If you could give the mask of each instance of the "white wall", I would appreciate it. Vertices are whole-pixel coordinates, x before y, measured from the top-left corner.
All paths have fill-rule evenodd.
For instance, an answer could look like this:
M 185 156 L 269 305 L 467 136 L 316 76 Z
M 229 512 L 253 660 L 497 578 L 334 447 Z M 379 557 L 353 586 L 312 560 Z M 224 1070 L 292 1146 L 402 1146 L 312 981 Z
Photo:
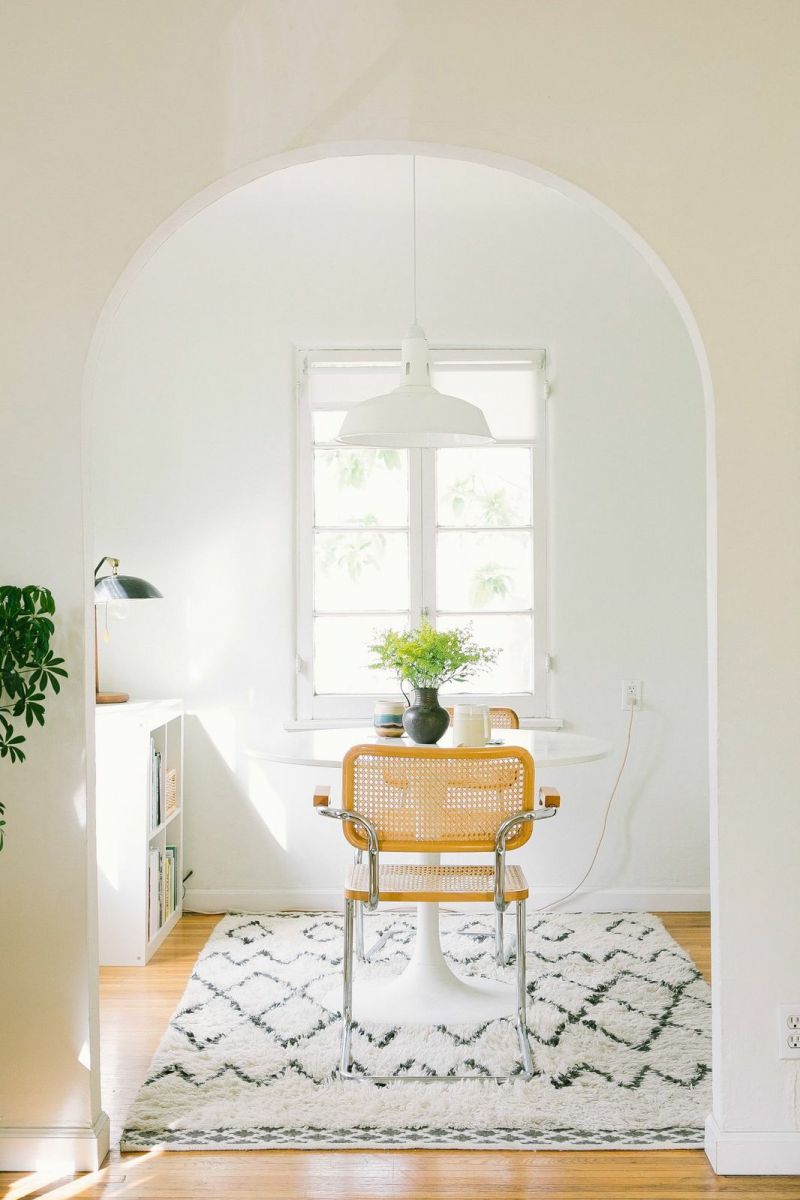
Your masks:
M 800 158 L 797 154 L 799 7 L 793 0 L 680 0 L 652 6 L 628 0 L 492 3 L 488 0 L 347 0 L 333 6 L 326 0 L 124 0 L 112 6 L 101 0 L 7 0 L 0 11 L 0 115 L 5 171 L 2 196 L 6 255 L 0 279 L 2 451 L 13 464 L 34 456 L 51 483 L 40 490 L 31 472 L 13 471 L 31 504 L 12 502 L 14 519 L 2 528 L 5 577 L 26 578 L 37 564 L 57 586 L 63 614 L 75 613 L 83 595 L 77 566 L 83 531 L 76 490 L 81 470 L 81 369 L 104 301 L 137 250 L 183 205 L 231 173 L 249 174 L 274 155 L 320 156 L 322 143 L 409 139 L 513 158 L 521 172 L 547 171 L 595 196 L 642 236 L 681 287 L 708 356 L 716 397 L 708 412 L 715 439 L 711 495 L 718 552 L 718 644 L 712 643 L 713 707 L 712 760 L 712 901 L 715 907 L 714 1116 L 708 1150 L 719 1171 L 800 1171 L 795 1065 L 775 1057 L 776 1005 L 800 996 L 800 928 L 778 917 L 800 908 L 796 787 L 800 771 L 796 700 L 800 663 L 796 598 L 800 590 L 800 424 L 797 316 L 800 306 Z M 60 1052 L 71 1013 L 94 1030 L 92 957 L 81 935 L 86 914 L 85 869 L 91 850 L 91 796 L 82 767 L 85 713 L 75 690 L 63 697 L 62 720 L 39 738 L 42 757 L 25 775 L 1 775 L 13 819 L 24 804 L 51 822 L 52 837 L 27 821 L 2 861 L 3 963 L 3 1031 L 13 1056 L 0 1081 L 0 1136 L 20 1167 L 37 1163 L 37 1137 L 57 1139 L 64 1107 L 81 1088 L 80 1123 L 92 1129 L 96 1072 Z M 30 1035 L 32 996 L 38 1000 L 35 1040 Z M 73 884 L 52 894 L 55 872 Z M 33 882 L 20 906 L 15 882 Z M 36 986 L 53 969 L 58 987 Z M 18 1081 L 36 1079 L 35 1095 Z
M 253 768 L 245 749 L 274 740 L 293 713 L 293 345 L 395 344 L 410 320 L 408 157 L 337 158 L 289 169 L 241 189 L 200 214 L 162 246 L 129 290 L 103 343 L 91 417 L 96 559 L 112 552 L 126 570 L 157 582 L 165 603 L 131 605 L 124 625 L 111 622 L 111 643 L 101 646 L 104 685 L 142 695 L 182 695 L 192 715 L 187 744 L 187 865 L 195 869 L 187 899 L 198 906 L 339 904 L 342 858 L 337 833 L 308 820 L 309 789 L 304 774 Z M 574 728 L 614 742 L 612 760 L 559 774 L 565 801 L 561 817 L 525 851 L 531 877 L 544 901 L 571 890 L 591 858 L 627 726 L 619 705 L 622 678 L 644 679 L 647 706 L 638 720 L 630 766 L 585 903 L 597 907 L 707 907 L 708 843 L 704 516 L 705 458 L 702 383 L 685 327 L 663 287 L 635 251 L 596 215 L 533 181 L 471 163 L 424 158 L 419 161 L 419 315 L 434 343 L 545 346 L 552 362 L 551 438 L 552 712 Z

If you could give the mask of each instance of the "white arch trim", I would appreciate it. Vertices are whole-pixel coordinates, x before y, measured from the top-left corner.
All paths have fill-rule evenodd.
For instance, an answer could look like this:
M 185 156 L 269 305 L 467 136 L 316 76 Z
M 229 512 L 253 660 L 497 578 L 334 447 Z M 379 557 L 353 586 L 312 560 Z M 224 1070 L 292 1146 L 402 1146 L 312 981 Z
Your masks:
M 387 155 L 415 155 L 464 161 L 512 173 L 546 186 L 597 214 L 637 251 L 663 285 L 683 320 L 696 355 L 704 395 L 706 442 L 706 530 L 709 770 L 710 826 L 710 886 L 712 925 L 712 970 L 716 981 L 712 1014 L 713 1112 L 721 1112 L 720 1094 L 721 1058 L 719 1004 L 718 998 L 722 983 L 719 961 L 718 787 L 717 745 L 718 737 L 717 534 L 716 428 L 715 399 L 708 355 L 698 323 L 684 293 L 664 261 L 629 222 L 592 193 L 523 159 L 471 147 L 417 141 L 368 139 L 314 144 L 258 160 L 220 178 L 186 201 L 154 230 L 132 257 L 112 289 L 100 313 L 87 354 L 82 395 L 84 462 L 88 462 L 86 418 L 104 336 L 130 287 L 161 246 L 182 226 L 217 200 L 260 178 L 300 165 L 330 158 Z M 88 694 L 93 672 L 87 656 L 87 713 L 93 742 L 94 696 Z M 87 647 L 91 645 L 90 614 L 93 618 L 91 590 L 87 590 Z M 84 471 L 84 512 L 91 512 L 88 472 Z M 716 1140 L 716 1122 L 711 1114 L 707 1139 Z M 91 562 L 88 524 L 85 533 L 86 562 Z

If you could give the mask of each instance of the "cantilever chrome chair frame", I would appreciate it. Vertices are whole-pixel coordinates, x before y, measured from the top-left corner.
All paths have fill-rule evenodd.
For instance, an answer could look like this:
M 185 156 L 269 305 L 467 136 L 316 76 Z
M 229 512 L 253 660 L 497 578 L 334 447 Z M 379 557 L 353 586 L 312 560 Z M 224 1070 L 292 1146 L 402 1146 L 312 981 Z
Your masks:
M 358 833 L 367 842 L 368 894 L 366 901 L 345 897 L 344 928 L 342 1025 L 340 1057 L 337 1073 L 340 1078 L 376 1082 L 455 1082 L 472 1076 L 454 1075 L 394 1076 L 382 1077 L 354 1074 L 351 1068 L 351 1055 L 353 980 L 353 959 L 358 940 L 356 918 L 358 910 L 376 911 L 380 897 L 380 846 L 378 832 L 366 817 L 349 809 L 338 809 L 329 807 L 329 788 L 318 788 L 313 802 L 323 816 L 338 820 Z M 518 837 L 523 826 L 555 816 L 561 800 L 556 789 L 541 788 L 535 807 L 511 813 L 500 825 L 495 836 L 493 886 L 495 911 L 500 921 L 510 902 L 506 897 L 506 848 L 510 836 Z M 521 1078 L 530 1078 L 534 1072 L 528 1033 L 526 1011 L 527 988 L 526 977 L 526 900 L 516 899 L 516 1027 L 522 1063 Z M 513 1076 L 483 1076 L 503 1083 Z M 363 849 L 357 852 L 357 863 L 363 862 Z

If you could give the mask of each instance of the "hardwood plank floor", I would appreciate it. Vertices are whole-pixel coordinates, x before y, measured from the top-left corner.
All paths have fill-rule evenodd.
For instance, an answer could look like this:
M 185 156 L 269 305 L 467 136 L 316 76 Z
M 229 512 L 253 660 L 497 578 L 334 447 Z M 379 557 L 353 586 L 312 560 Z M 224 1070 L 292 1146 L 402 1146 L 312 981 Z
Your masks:
M 127 1197 L 154 1200 L 216 1200 L 235 1195 L 243 1200 L 400 1200 L 462 1200 L 466 1197 L 523 1200 L 536 1196 L 552 1200 L 687 1200 L 724 1195 L 745 1200 L 800 1200 L 800 1178 L 714 1177 L 702 1151 L 495 1152 L 414 1150 L 410 1151 L 289 1151 L 120 1154 L 117 1148 L 123 1120 L 198 955 L 218 917 L 191 915 L 184 918 L 146 969 L 106 968 L 101 973 L 103 1104 L 111 1119 L 113 1152 L 106 1168 L 95 1174 L 64 1179 L 17 1175 L 0 1176 L 7 1200 Z M 707 913 L 660 914 L 668 929 L 692 956 L 706 978 L 710 978 L 709 918 Z

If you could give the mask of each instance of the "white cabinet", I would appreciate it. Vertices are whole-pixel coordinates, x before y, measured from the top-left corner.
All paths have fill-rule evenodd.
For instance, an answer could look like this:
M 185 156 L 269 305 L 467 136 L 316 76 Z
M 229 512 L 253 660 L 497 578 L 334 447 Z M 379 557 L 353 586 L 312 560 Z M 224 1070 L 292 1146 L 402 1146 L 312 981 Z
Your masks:
M 183 706 L 180 700 L 159 700 L 100 706 L 96 710 L 96 809 L 99 939 L 100 965 L 144 965 L 173 928 L 182 912 L 183 848 Z

